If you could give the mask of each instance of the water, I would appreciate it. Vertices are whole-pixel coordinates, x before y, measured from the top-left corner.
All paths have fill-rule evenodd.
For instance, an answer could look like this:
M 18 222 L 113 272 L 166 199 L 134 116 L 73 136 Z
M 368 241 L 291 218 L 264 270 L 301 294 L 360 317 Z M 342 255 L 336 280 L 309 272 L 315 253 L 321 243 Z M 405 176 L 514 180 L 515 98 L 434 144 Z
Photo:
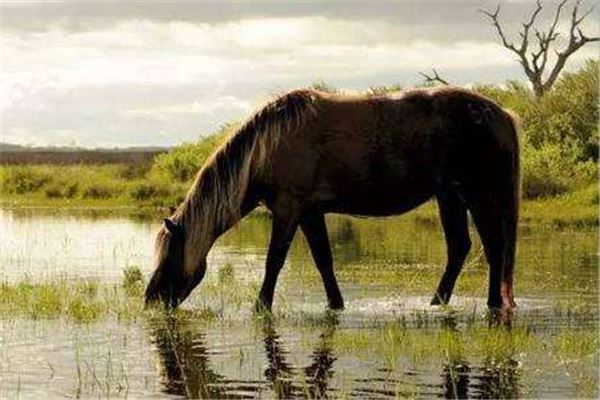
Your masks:
M 592 344 L 596 355 L 577 358 L 563 348 L 571 332 L 594 337 L 598 327 L 598 276 L 597 231 L 566 231 L 523 226 L 520 233 L 516 283 L 518 310 L 513 320 L 513 330 L 527 333 L 529 340 L 518 352 L 492 357 L 484 342 L 490 334 L 484 316 L 488 268 L 481 261 L 475 233 L 472 254 L 458 283 L 450 308 L 432 308 L 428 304 L 445 262 L 445 246 L 438 222 L 411 217 L 368 220 L 332 216 L 328 222 L 338 278 L 347 306 L 341 314 L 324 313 L 326 301 L 323 288 L 302 235 L 298 233 L 276 289 L 274 320 L 255 318 L 248 300 L 234 307 L 206 288 L 218 280 L 218 270 L 231 264 L 236 285 L 254 292 L 262 279 L 270 221 L 267 215 L 253 215 L 220 239 L 210 254 L 207 281 L 197 289 L 183 307 L 190 311 L 172 319 L 151 316 L 130 322 L 102 320 L 82 325 L 62 319 L 38 320 L 12 316 L 2 317 L 0 398 L 81 397 L 359 397 L 561 397 L 597 395 L 598 382 L 597 341 Z M 121 281 L 124 266 L 137 265 L 149 276 L 153 241 L 161 219 L 143 218 L 124 212 L 25 210 L 0 210 L 1 232 L 0 272 L 2 281 L 69 279 L 93 279 L 107 285 Z M 468 341 L 461 357 L 435 353 L 440 333 Z M 207 307 L 223 316 L 207 322 L 192 312 Z M 394 334 L 393 324 L 402 324 L 402 338 L 388 341 L 387 337 Z M 486 354 L 479 354 L 475 348 L 486 348 Z

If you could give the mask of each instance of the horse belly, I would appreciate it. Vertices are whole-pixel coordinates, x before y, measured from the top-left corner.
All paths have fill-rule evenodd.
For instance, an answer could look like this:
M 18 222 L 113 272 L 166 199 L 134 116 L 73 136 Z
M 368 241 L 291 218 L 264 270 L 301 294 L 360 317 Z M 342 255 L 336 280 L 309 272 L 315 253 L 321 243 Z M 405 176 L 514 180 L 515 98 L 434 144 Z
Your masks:
M 345 177 L 341 177 L 321 187 L 325 190 L 317 191 L 317 197 L 321 197 L 323 211 L 372 216 L 387 216 L 405 213 L 419 206 L 431 198 L 435 192 L 434 179 L 418 174 L 408 177 L 401 174 L 392 174 L 380 171 L 381 176 L 365 180 L 352 178 L 350 171 Z

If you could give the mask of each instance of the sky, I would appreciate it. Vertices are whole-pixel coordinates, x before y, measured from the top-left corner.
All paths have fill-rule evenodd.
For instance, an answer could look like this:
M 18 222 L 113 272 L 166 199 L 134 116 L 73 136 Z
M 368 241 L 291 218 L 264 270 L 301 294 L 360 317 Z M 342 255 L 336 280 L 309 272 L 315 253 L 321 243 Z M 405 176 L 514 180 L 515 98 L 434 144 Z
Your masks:
M 94 147 L 169 146 L 207 136 L 227 122 L 243 120 L 268 99 L 291 89 L 321 82 L 349 91 L 364 90 L 374 86 L 398 84 L 407 87 L 424 82 L 419 72 L 429 73 L 432 67 L 453 84 L 500 83 L 510 79 L 524 79 L 524 75 L 513 54 L 501 46 L 489 22 L 478 10 L 496 8 L 496 1 L 261 1 L 55 1 L 35 2 L 3 0 L 1 5 L 0 66 L 1 141 L 14 144 Z M 510 38 L 516 40 L 521 21 L 533 11 L 533 2 L 501 0 L 500 18 Z M 566 70 L 576 70 L 586 58 L 598 57 L 598 46 L 587 45 L 571 58 Z M 599 34 L 597 9 L 582 27 L 587 36 Z M 547 26 L 552 17 L 556 3 L 545 0 L 539 26 Z M 583 2 L 582 9 L 587 10 L 594 2 Z

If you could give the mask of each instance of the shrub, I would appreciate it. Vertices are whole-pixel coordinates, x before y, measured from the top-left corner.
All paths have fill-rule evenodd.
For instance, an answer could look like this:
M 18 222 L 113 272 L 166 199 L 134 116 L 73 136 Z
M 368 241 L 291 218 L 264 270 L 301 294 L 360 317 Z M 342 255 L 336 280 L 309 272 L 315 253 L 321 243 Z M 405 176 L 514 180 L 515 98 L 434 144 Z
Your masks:
M 84 189 L 82 194 L 83 198 L 100 199 L 105 199 L 113 197 L 117 197 L 120 193 L 119 187 L 115 184 L 111 182 L 95 182 L 87 185 Z
M 2 182 L 2 186 L 3 192 L 21 194 L 36 192 L 46 184 L 51 178 L 50 174 L 45 170 L 44 166 L 37 166 L 33 167 L 29 166 L 15 166 L 7 168 L 4 172 Z
M 511 109 L 519 115 L 523 126 L 523 136 L 532 147 L 539 150 L 544 146 L 548 144 L 570 147 L 569 152 L 575 151 L 573 162 L 592 160 L 598 161 L 598 142 L 600 138 L 598 123 L 599 114 L 598 109 L 598 92 L 600 69 L 598 60 L 588 60 L 582 69 L 573 73 L 564 73 L 551 90 L 540 99 L 536 98 L 531 90 L 523 84 L 518 82 L 508 82 L 505 88 L 491 85 L 477 85 L 473 89 L 495 100 L 504 107 Z
M 47 198 L 68 198 L 70 199 L 75 197 L 78 191 L 78 182 L 52 181 L 44 186 L 44 193 Z
M 207 158 L 211 155 L 222 141 L 227 133 L 233 126 L 228 124 L 217 133 L 204 139 L 197 143 L 185 143 L 175 148 L 168 153 L 156 156 L 154 168 L 165 172 L 172 178 L 183 183 L 193 178 L 205 162 Z
M 555 196 L 588 185 L 597 178 L 598 142 L 600 138 L 598 123 L 598 106 L 599 64 L 597 60 L 588 60 L 582 69 L 573 73 L 564 73 L 551 90 L 540 99 L 536 98 L 531 90 L 520 82 L 508 82 L 505 87 L 486 85 L 475 86 L 474 90 L 490 97 L 518 114 L 522 122 L 522 140 L 523 144 L 522 159 L 523 193 L 524 198 L 533 198 Z
M 161 183 L 155 181 L 153 182 L 140 182 L 136 184 L 132 187 L 130 191 L 130 195 L 134 200 L 141 201 L 146 201 L 162 197 L 166 197 L 170 195 L 171 191 L 167 184 Z
M 525 144 L 522 159 L 522 179 L 523 183 L 522 190 L 523 197 L 527 199 L 560 195 L 578 187 L 588 184 L 596 179 L 596 165 L 593 161 L 577 162 L 577 150 L 554 144 L 546 144 L 538 149 Z
M 135 164 L 129 164 L 125 165 L 120 169 L 118 174 L 120 178 L 128 180 L 132 180 L 144 178 L 146 174 L 150 169 L 152 164 L 146 162 L 143 163 Z

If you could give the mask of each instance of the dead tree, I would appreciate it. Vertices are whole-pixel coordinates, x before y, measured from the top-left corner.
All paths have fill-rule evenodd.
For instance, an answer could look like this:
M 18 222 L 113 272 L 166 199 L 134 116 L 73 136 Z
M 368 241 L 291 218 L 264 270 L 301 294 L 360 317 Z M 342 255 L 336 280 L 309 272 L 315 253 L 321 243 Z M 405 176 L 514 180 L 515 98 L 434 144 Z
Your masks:
M 425 78 L 425 82 L 428 83 L 433 83 L 438 82 L 444 85 L 449 85 L 449 82 L 438 75 L 438 73 L 435 68 L 432 69 L 434 74 L 435 75 L 431 76 L 419 71 L 419 74 Z
M 536 96 L 541 97 L 551 88 L 571 55 L 589 42 L 599 41 L 600 37 L 586 37 L 580 27 L 581 22 L 593 11 L 593 5 L 584 15 L 579 15 L 580 0 L 575 1 L 571 13 L 568 32 L 569 36 L 565 49 L 557 50 L 556 42 L 559 35 L 557 28 L 562 11 L 568 0 L 562 0 L 557 6 L 552 23 L 546 32 L 533 28 L 537 18 L 543 8 L 541 2 L 537 0 L 536 7 L 528 21 L 522 23 L 523 28 L 519 35 L 521 39 L 521 44 L 515 44 L 507 39 L 499 20 L 500 5 L 492 12 L 480 10 L 484 15 L 490 18 L 503 46 L 517 55 L 527 77 L 531 83 Z M 550 52 L 555 52 L 555 62 L 553 68 L 548 65 Z M 531 42 L 536 42 L 532 46 Z

